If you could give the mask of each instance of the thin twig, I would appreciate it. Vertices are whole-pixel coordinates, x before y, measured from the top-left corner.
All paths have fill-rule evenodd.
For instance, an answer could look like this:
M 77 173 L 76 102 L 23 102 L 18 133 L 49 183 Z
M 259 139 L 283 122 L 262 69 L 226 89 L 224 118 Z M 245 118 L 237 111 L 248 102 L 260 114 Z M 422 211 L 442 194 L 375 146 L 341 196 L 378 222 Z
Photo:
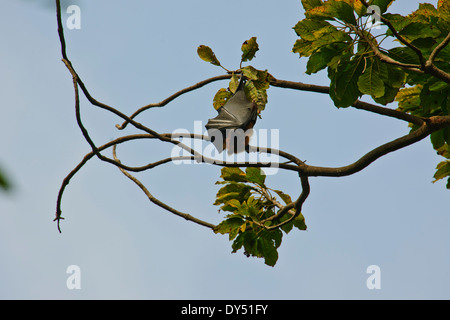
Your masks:
M 216 226 L 213 224 L 204 221 L 194 217 L 186 213 L 181 212 L 171 207 L 163 202 L 159 200 L 151 194 L 145 186 L 135 177 L 126 171 L 119 167 L 119 170 L 127 177 L 131 180 L 144 192 L 147 197 L 151 202 L 168 211 L 187 220 L 209 228 L 213 230 Z M 116 144 L 113 147 L 113 156 L 116 161 L 119 162 L 121 161 L 117 159 L 116 150 Z
M 396 38 L 402 43 L 408 47 L 415 51 L 419 58 L 420 64 L 423 68 L 424 64 L 424 59 L 421 50 L 409 42 L 401 36 L 393 26 L 390 21 L 383 17 L 383 16 L 379 15 L 380 20 L 388 27 Z M 360 0 L 363 5 L 367 8 L 369 8 L 369 4 L 364 0 Z
M 406 46 L 413 50 L 417 55 L 419 60 L 420 66 L 420 70 L 450 84 L 450 74 L 442 70 L 436 66 L 433 62 L 434 58 L 440 50 L 447 45 L 450 40 L 450 34 L 446 37 L 442 43 L 441 42 L 442 46 L 436 51 L 435 47 L 433 58 L 425 61 L 424 57 L 420 49 L 415 46 L 400 35 L 389 20 L 380 15 L 380 20 L 390 29 L 394 36 L 396 38 L 402 43 Z M 394 60 L 387 56 L 379 52 L 379 58 L 388 63 L 393 63 Z M 360 0 L 363 5 L 367 8 L 369 7 L 368 3 L 364 0 Z M 414 67 L 412 68 L 405 67 L 405 69 L 417 72 Z M 369 41 L 369 46 L 371 43 Z
M 129 119 L 134 119 L 136 116 L 144 111 L 154 107 L 162 107 L 166 105 L 183 94 L 184 94 L 202 87 L 210 83 L 217 81 L 231 78 L 231 74 L 224 74 L 226 75 L 221 75 L 204 80 L 176 92 L 160 102 L 156 103 L 152 103 L 147 105 L 140 108 L 131 115 Z M 117 128 L 121 130 L 127 126 L 128 122 L 129 121 L 125 121 L 122 125 L 116 125 Z
M 450 32 L 449 32 L 445 39 L 439 44 L 437 45 L 430 55 L 428 61 L 426 62 L 430 64 L 434 63 L 434 61 L 438 53 L 447 46 L 450 41 Z

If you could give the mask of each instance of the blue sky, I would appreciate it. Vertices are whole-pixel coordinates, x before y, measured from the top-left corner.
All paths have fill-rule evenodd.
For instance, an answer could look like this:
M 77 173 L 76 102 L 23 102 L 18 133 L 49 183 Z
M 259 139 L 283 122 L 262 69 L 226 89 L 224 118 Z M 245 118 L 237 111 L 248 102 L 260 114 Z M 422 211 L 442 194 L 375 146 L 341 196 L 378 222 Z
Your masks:
M 53 1 L 0 0 L 0 34 L 3 44 L 0 54 L 1 140 L 0 165 L 12 180 L 14 187 L 10 193 L 0 193 L 0 299 L 450 299 L 449 207 L 450 198 L 443 182 L 431 183 L 436 164 L 441 160 L 434 152 L 428 139 L 379 159 L 362 172 L 348 177 L 311 179 L 311 194 L 302 209 L 309 229 L 284 235 L 278 260 L 274 268 L 266 266 L 261 259 L 247 258 L 240 252 L 232 254 L 227 236 L 213 234 L 210 230 L 179 218 L 151 204 L 141 191 L 116 168 L 94 158 L 73 178 L 64 195 L 62 233 L 58 233 L 53 221 L 58 190 L 64 177 L 90 150 L 76 124 L 71 76 L 61 61 Z M 310 76 L 304 74 L 306 61 L 291 52 L 296 36 L 292 28 L 304 16 L 300 1 L 126 1 L 64 1 L 62 7 L 77 3 L 81 10 L 81 30 L 65 30 L 69 58 L 94 97 L 129 114 L 141 106 L 161 100 L 178 90 L 212 76 L 223 74 L 222 70 L 199 59 L 195 50 L 202 44 L 210 46 L 223 64 L 231 69 L 238 69 L 241 42 L 256 35 L 260 49 L 251 65 L 266 70 L 280 79 L 327 85 L 326 73 Z M 269 102 L 255 128 L 278 129 L 280 133 L 280 148 L 314 165 L 337 167 L 353 162 L 372 148 L 409 132 L 405 123 L 350 108 L 337 110 L 326 95 L 270 87 Z M 222 217 L 213 206 L 220 170 L 217 166 L 169 164 L 137 175 L 153 194 L 173 207 L 213 223 L 219 223 Z M 162 133 L 180 128 L 193 129 L 194 121 L 206 121 L 215 115 L 211 100 L 218 89 L 229 84 L 223 81 L 214 83 L 179 98 L 165 107 L 141 114 L 137 120 Z M 83 121 L 98 145 L 134 131 L 118 132 L 113 126 L 121 120 L 92 106 L 83 97 L 81 104 Z M 154 142 L 137 142 L 118 148 L 119 157 L 131 165 L 141 165 L 170 155 L 170 148 Z M 267 178 L 268 185 L 296 196 L 300 187 L 296 175 L 280 172 Z M 369 265 L 379 265 L 381 272 L 381 290 L 369 290 L 366 285 Z M 81 289 L 68 290 L 66 268 L 75 264 L 81 269 Z M 388 11 L 404 13 L 417 9 L 418 1 L 398 0 Z

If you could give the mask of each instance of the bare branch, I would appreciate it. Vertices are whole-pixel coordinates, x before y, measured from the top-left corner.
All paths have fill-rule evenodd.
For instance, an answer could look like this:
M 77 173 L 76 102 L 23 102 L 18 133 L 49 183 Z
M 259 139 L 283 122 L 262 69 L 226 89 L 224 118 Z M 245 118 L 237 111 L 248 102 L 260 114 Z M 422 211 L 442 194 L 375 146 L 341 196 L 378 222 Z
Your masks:
M 379 158 L 389 153 L 400 149 L 422 140 L 433 132 L 445 127 L 450 127 L 450 116 L 437 116 L 426 119 L 420 128 L 404 136 L 382 145 L 374 149 L 367 153 L 354 163 L 346 166 L 335 168 L 318 167 L 312 166 L 307 166 L 301 169 L 301 173 L 310 176 L 324 176 L 337 177 L 350 175 L 360 171 Z
M 352 107 L 382 115 L 391 117 L 419 125 L 422 125 L 424 121 L 422 118 L 403 112 L 384 107 L 379 106 L 359 100 L 357 100 L 353 103 Z M 287 88 L 291 89 L 321 93 L 329 94 L 330 88 L 327 86 L 321 86 L 290 81 L 280 80 L 273 78 L 270 84 L 275 87 Z
M 181 212 L 173 208 L 161 201 L 154 197 L 142 183 L 135 177 L 126 171 L 119 167 L 120 171 L 127 177 L 135 183 L 145 194 L 149 200 L 153 203 L 170 212 L 187 220 L 209 228 L 214 230 L 216 226 L 214 225 L 194 217 L 186 213 Z M 121 161 L 117 159 L 116 152 L 116 144 L 113 147 L 113 156 L 116 161 L 119 162 Z
M 80 163 L 64 178 L 61 186 L 58 193 L 56 211 L 56 216 L 54 221 L 57 221 L 58 231 L 61 232 L 60 225 L 60 220 L 63 219 L 61 215 L 62 213 L 61 207 L 63 192 L 64 194 L 65 189 L 73 177 L 90 159 L 96 155 L 94 151 L 89 152 L 91 153 L 86 154 Z M 138 135 L 133 135 L 121 137 L 103 145 L 95 149 L 98 151 L 101 151 L 114 145 L 122 143 L 130 140 L 139 139 L 143 139 L 148 138 L 152 135 L 142 134 L 136 134 Z
M 170 96 L 158 103 L 153 103 L 142 107 L 133 113 L 130 117 L 130 119 L 134 119 L 137 115 L 146 110 L 155 107 L 162 107 L 166 105 L 183 94 L 184 94 L 202 87 L 208 84 L 219 80 L 230 79 L 232 75 L 228 74 L 224 74 L 226 75 L 222 75 L 203 80 L 191 86 L 185 88 L 176 92 Z M 121 130 L 127 126 L 128 122 L 126 121 L 121 125 L 116 125 L 117 128 Z

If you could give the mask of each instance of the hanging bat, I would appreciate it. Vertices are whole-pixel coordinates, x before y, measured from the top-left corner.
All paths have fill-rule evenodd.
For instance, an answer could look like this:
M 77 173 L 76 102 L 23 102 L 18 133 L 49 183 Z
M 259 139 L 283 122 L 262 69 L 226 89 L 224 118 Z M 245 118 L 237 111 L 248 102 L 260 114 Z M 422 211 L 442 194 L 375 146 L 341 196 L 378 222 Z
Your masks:
M 229 154 L 241 152 L 247 148 L 252 130 L 257 118 L 257 111 L 256 104 L 251 101 L 247 98 L 244 90 L 245 82 L 245 77 L 241 75 L 239 84 L 235 92 L 232 96 L 222 107 L 218 109 L 218 114 L 215 118 L 209 119 L 205 126 L 211 139 L 211 141 L 219 152 L 227 149 Z

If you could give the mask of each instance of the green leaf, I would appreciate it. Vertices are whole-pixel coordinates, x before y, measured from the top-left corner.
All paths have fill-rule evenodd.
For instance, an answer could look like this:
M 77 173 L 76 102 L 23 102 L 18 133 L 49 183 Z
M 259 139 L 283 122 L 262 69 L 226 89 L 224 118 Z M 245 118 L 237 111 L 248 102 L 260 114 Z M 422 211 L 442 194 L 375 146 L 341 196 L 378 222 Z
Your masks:
M 326 2 L 322 5 L 313 7 L 309 9 L 305 12 L 305 17 L 309 19 L 330 20 L 335 20 L 334 15 L 330 12 L 330 8 L 329 1 Z
M 430 116 L 438 114 L 442 111 L 441 107 L 445 102 L 447 96 L 449 92 L 443 90 L 435 91 L 429 91 L 430 84 L 429 86 L 430 81 L 428 81 L 423 87 L 420 94 L 420 101 L 422 109 L 422 116 Z
M 306 73 L 309 74 L 315 73 L 323 69 L 328 66 L 332 65 L 334 61 L 342 57 L 342 55 L 347 47 L 347 45 L 340 43 L 333 43 L 333 44 L 321 47 L 312 54 L 308 60 Z
M 259 49 L 259 47 L 256 41 L 256 37 L 253 37 L 248 40 L 245 41 L 242 45 L 241 50 L 242 52 L 241 61 L 245 62 L 253 59 L 256 53 Z
M 369 66 L 365 70 L 363 74 L 358 78 L 357 84 L 359 89 L 362 93 L 370 95 L 375 98 L 382 97 L 385 93 L 385 87 L 383 82 L 377 69 L 375 68 L 373 63 L 369 63 Z
M 298 22 L 294 27 L 296 34 L 304 40 L 313 41 L 317 39 L 323 31 L 318 32 L 325 29 L 329 32 L 332 30 L 338 30 L 328 22 L 323 20 L 303 19 Z
M 221 169 L 221 175 L 220 177 L 225 181 L 244 182 L 248 182 L 246 175 L 240 168 L 234 167 L 225 167 Z
M 251 167 L 247 167 L 246 170 L 246 176 L 249 182 L 255 183 L 262 187 L 265 187 L 265 184 L 264 184 L 266 176 L 263 174 L 260 168 Z
M 399 91 L 399 88 L 397 87 L 393 87 L 387 84 L 385 84 L 385 92 L 383 96 L 379 97 L 371 97 L 373 98 L 375 102 L 385 105 L 386 105 L 394 101 Z
M 233 74 L 230 80 L 229 87 L 230 92 L 234 94 L 236 91 L 236 90 L 238 87 L 240 79 L 238 78 L 236 74 L 233 73 Z
M 430 134 L 430 139 L 432 143 L 434 149 L 436 150 L 440 148 L 446 143 L 444 134 L 445 134 L 444 128 Z
M 245 77 L 251 80 L 258 80 L 258 70 L 251 66 L 246 66 L 241 69 Z
M 214 232 L 216 233 L 225 234 L 229 234 L 229 239 L 230 241 L 234 239 L 240 231 L 241 227 L 245 222 L 241 217 L 234 216 L 232 217 L 227 219 L 223 221 L 215 227 Z
M 256 234 L 253 230 L 243 232 L 239 233 L 232 245 L 233 254 L 243 247 L 245 250 L 244 254 L 248 256 L 252 256 L 260 258 L 264 258 L 265 264 L 270 266 L 274 266 L 278 259 L 278 255 L 277 248 L 281 245 L 282 234 L 280 230 L 276 230 L 270 231 L 264 230 Z
M 361 94 L 358 88 L 357 82 L 364 68 L 364 60 L 361 56 L 357 56 L 352 60 L 348 63 L 344 64 L 340 64 L 337 69 L 332 76 L 330 87 L 330 95 L 336 107 L 340 108 L 343 107 L 348 107 L 352 105 L 358 98 Z
M 248 95 L 248 96 L 252 102 L 256 104 L 258 111 L 264 110 L 265 106 L 267 103 L 267 94 L 266 90 L 260 90 L 258 89 L 253 81 L 248 81 L 245 88 Z
M 252 80 L 253 83 L 257 89 L 258 90 L 267 90 L 270 86 L 270 76 L 267 70 L 261 71 L 263 70 L 257 70 L 257 78 L 256 80 Z
M 395 0 L 373 0 L 369 2 L 369 5 L 375 5 L 379 7 L 380 9 L 380 13 L 383 14 L 392 3 Z
M 240 244 L 239 248 L 243 246 L 245 250 L 245 254 L 248 255 L 256 256 L 257 257 L 261 257 L 256 248 L 257 236 L 254 231 L 250 230 L 245 232 L 239 233 L 238 237 L 236 238 L 234 242 L 236 242 L 239 247 L 239 243 Z M 234 243 L 233 242 L 232 249 L 233 247 L 233 252 L 236 252 Z
M 306 225 L 304 216 L 300 213 L 294 220 L 294 226 L 300 230 L 305 230 L 307 229 L 307 225 Z
M 240 202 L 242 202 L 249 197 L 252 187 L 248 185 L 243 183 L 230 182 L 217 191 L 216 200 L 213 205 L 219 205 L 228 201 L 232 199 L 236 199 Z
M 450 2 L 447 0 L 439 0 L 438 3 L 437 10 L 439 14 L 439 17 L 448 22 L 450 22 Z
M 298 216 L 291 221 L 283 225 L 281 228 L 286 234 L 289 233 L 294 226 L 298 229 L 303 231 L 307 229 L 304 216 L 300 213 Z M 281 218 L 279 222 L 283 222 L 291 218 L 293 216 L 290 214 L 286 214 Z
M 326 27 L 315 31 L 306 38 L 311 39 L 315 36 L 315 40 L 311 41 L 303 39 L 303 38 L 296 41 L 293 48 L 293 53 L 299 53 L 300 57 L 312 55 L 315 52 L 324 52 L 324 58 L 331 60 L 330 56 L 333 50 L 342 54 L 343 50 L 349 49 L 352 42 L 352 38 L 346 33 L 335 28 L 336 27 Z M 310 64 L 310 70 L 315 69 Z M 307 31 L 298 31 L 301 32 L 305 32 L 305 36 Z
M 450 159 L 450 147 L 448 143 L 446 143 L 436 150 L 437 154 L 446 158 L 446 159 Z M 448 131 L 446 134 L 450 134 Z M 447 128 L 446 128 L 446 129 L 450 130 Z
M 301 0 L 302 5 L 305 11 L 309 10 L 316 7 L 323 5 L 323 2 L 320 0 Z
M 390 57 L 399 62 L 409 64 L 415 64 L 419 65 L 420 63 L 419 59 L 417 55 L 413 50 L 408 47 L 396 47 L 391 49 L 387 52 Z
M 342 43 L 350 43 L 353 41 L 349 34 L 339 30 L 325 29 L 327 30 L 323 29 L 320 31 L 325 31 L 319 35 L 317 41 L 316 39 L 313 43 L 314 50 L 330 44 L 337 43 L 335 42 Z
M 387 13 L 382 16 L 385 18 L 391 23 L 395 30 L 399 31 L 401 30 L 407 25 L 412 22 L 412 21 L 403 16 L 399 14 L 393 14 Z M 389 35 L 393 36 L 392 32 L 389 29 L 387 32 L 387 35 Z
M 398 103 L 398 109 L 399 111 L 408 112 L 412 112 L 417 109 L 420 108 L 420 94 L 422 86 L 418 85 L 410 88 L 404 88 L 400 89 L 395 99 Z
M 294 44 L 292 51 L 292 52 L 297 53 L 301 56 L 299 57 L 305 57 L 309 56 L 317 49 L 313 42 L 302 39 L 298 39 Z
M 434 175 L 435 180 L 431 182 L 435 183 L 435 182 L 448 176 L 450 176 L 450 161 L 443 161 L 438 164 L 436 168 L 437 170 L 435 174 Z M 447 189 L 448 187 L 450 185 L 447 185 Z
M 406 74 L 404 70 L 398 67 L 388 64 L 382 62 L 377 58 L 372 58 L 371 61 L 375 70 L 384 84 L 384 94 L 378 97 L 372 96 L 375 102 L 385 105 L 394 101 L 396 96 L 399 91 L 399 88 L 404 86 L 406 78 Z
M 353 9 L 350 5 L 343 1 L 329 1 L 329 12 L 331 13 L 340 20 L 350 24 L 355 25 L 357 24 L 353 11 Z
M 404 86 L 405 84 L 406 78 L 406 74 L 404 70 L 402 68 L 394 66 L 390 64 L 386 64 L 381 62 L 379 62 L 380 66 L 384 67 L 386 71 L 385 72 L 382 76 L 384 75 L 383 80 L 386 84 L 395 88 L 400 88 Z
M 434 24 L 437 20 L 439 18 L 439 14 L 435 7 L 431 4 L 427 3 L 419 3 L 419 9 L 408 15 L 407 19 L 413 22 L 420 22 L 428 24 L 429 23 Z
M 425 23 L 413 22 L 403 28 L 399 33 L 401 35 L 405 38 L 410 41 L 412 41 L 419 38 L 427 38 L 429 37 L 434 38 L 439 36 L 441 32 L 438 28 L 434 27 L 431 25 Z
M 437 80 L 432 84 L 430 84 L 429 89 L 431 91 L 446 91 L 450 89 L 450 84 L 447 83 L 443 81 L 441 81 L 437 79 L 433 79 L 433 80 Z
M 273 267 L 276 263 L 278 259 L 278 253 L 276 249 L 273 245 L 271 241 L 260 237 L 260 238 L 257 239 L 257 248 L 258 252 L 260 252 L 261 256 L 264 257 L 265 263 L 266 265 L 271 266 Z
M 216 57 L 214 53 L 210 47 L 204 45 L 200 45 L 197 50 L 197 52 L 200 58 L 205 61 L 217 66 L 220 66 L 220 63 Z
M 285 193 L 280 190 L 274 190 L 272 191 L 276 192 L 285 203 L 286 204 L 288 204 L 292 202 L 292 200 L 290 196 L 291 195 L 289 195 Z
M 443 136 L 444 134 L 444 139 L 449 146 L 450 144 L 450 127 L 445 127 L 447 128 L 443 128 L 444 133 Z

